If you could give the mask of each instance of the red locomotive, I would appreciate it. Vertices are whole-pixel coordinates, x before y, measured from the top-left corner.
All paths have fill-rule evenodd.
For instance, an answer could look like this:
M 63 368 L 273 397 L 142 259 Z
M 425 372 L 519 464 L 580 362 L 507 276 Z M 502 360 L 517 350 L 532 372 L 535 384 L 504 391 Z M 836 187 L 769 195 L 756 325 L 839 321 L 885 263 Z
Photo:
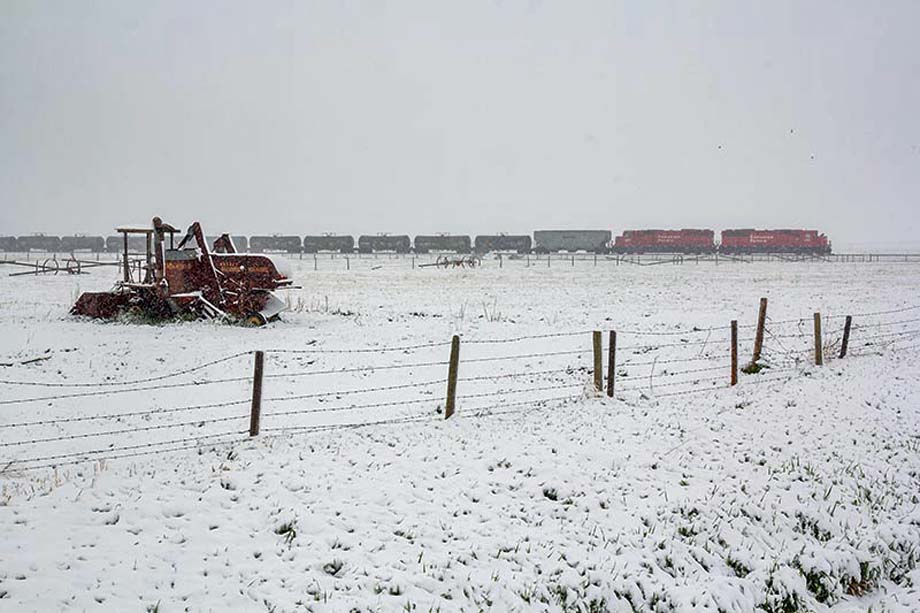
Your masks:
M 827 255 L 831 253 L 831 245 L 826 235 L 822 234 L 815 230 L 796 230 L 790 229 L 772 230 L 733 229 L 722 231 L 721 238 L 720 253 L 727 254 L 776 253 L 790 253 L 816 255 Z
M 614 253 L 622 254 L 657 253 L 682 253 L 695 254 L 714 253 L 716 249 L 714 231 L 706 229 L 683 229 L 681 230 L 628 230 L 616 237 L 612 249 Z

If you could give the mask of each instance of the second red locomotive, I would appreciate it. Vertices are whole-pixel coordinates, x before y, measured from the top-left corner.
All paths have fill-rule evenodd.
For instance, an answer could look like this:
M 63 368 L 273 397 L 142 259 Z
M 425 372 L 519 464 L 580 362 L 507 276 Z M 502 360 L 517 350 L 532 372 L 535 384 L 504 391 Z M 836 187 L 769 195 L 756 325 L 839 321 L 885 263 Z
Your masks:
M 714 253 L 716 248 L 714 231 L 703 229 L 683 229 L 681 230 L 628 230 L 616 238 L 612 247 L 612 252 L 620 254 L 661 253 L 686 253 L 699 254 Z
M 729 254 L 774 253 L 791 253 L 815 255 L 829 255 L 831 251 L 831 245 L 826 235 L 820 234 L 815 230 L 802 230 L 786 229 L 774 230 L 733 229 L 722 231 L 720 249 L 720 253 Z

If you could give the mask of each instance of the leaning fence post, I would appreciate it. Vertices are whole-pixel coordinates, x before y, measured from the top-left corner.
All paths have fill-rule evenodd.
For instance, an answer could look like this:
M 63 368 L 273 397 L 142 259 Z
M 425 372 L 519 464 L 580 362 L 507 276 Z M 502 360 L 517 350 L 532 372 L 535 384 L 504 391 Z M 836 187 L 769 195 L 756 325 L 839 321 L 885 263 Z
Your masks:
M 845 357 L 847 353 L 849 340 L 852 321 L 852 316 L 847 315 L 845 321 L 842 342 L 839 356 L 841 359 Z
M 263 368 L 264 356 L 263 351 L 255 351 L 253 383 L 251 413 L 249 436 L 252 437 L 259 435 L 260 425 L 261 399 L 262 391 Z
M 767 309 L 767 297 L 760 298 L 760 305 L 756 331 L 752 363 L 756 363 L 760 360 L 762 349 Z
M 819 312 L 815 312 L 814 315 L 814 331 L 815 353 L 815 366 L 823 366 L 823 352 L 821 328 L 821 316 Z
M 445 407 L 445 419 L 449 419 L 453 414 L 455 410 L 455 403 L 457 383 L 459 360 L 460 340 L 459 336 L 455 335 L 452 337 L 449 365 L 447 395 Z
M 600 331 L 594 331 L 592 335 L 593 339 L 594 373 L 594 384 L 595 390 L 599 393 L 603 391 L 603 376 L 602 353 L 602 335 Z
M 607 386 L 607 397 L 614 397 L 615 370 L 616 360 L 616 331 L 609 331 L 608 359 Z
M 737 385 L 738 381 L 738 324 L 737 320 L 731 320 L 731 374 L 730 385 L 733 386 Z

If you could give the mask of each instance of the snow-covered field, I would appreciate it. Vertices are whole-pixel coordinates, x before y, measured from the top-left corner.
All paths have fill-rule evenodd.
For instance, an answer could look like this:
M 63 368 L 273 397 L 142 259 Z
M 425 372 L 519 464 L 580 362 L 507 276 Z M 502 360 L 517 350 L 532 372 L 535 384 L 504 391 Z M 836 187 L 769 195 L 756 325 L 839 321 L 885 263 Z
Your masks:
M 918 350 L 920 266 L 913 264 L 756 263 L 637 266 L 590 260 L 526 266 L 526 260 L 489 261 L 476 270 L 413 269 L 409 258 L 354 260 L 292 261 L 302 288 L 288 294 L 292 312 L 262 330 L 199 322 L 159 326 L 85 322 L 66 316 L 79 291 L 107 289 L 118 272 L 112 268 L 80 276 L 0 277 L 0 469 L 0 610 L 317 611 L 919 611 L 920 603 L 920 376 Z M 729 389 L 729 321 L 741 323 L 741 359 L 749 359 L 759 297 L 770 300 L 765 369 Z M 593 329 L 618 331 L 616 399 L 597 396 L 590 390 Z M 247 438 L 253 350 L 267 351 L 261 435 Z M 453 333 L 462 336 L 457 415 L 442 420 L 449 341 Z M 812 314 L 823 313 L 827 365 L 812 366 Z M 833 360 L 846 314 L 856 314 L 849 358 Z

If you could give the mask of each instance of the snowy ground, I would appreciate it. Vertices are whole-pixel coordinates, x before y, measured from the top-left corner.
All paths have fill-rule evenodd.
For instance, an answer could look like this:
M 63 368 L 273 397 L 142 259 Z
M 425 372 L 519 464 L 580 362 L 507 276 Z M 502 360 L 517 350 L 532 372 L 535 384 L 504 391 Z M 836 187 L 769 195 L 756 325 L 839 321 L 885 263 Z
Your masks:
M 695 611 L 920 611 L 920 493 L 920 372 L 915 366 L 919 309 L 855 318 L 850 358 L 811 367 L 811 313 L 823 312 L 829 356 L 840 336 L 841 315 L 893 310 L 920 304 L 920 266 L 913 264 L 693 264 L 640 267 L 588 260 L 547 266 L 515 259 L 473 270 L 413 269 L 409 258 L 354 260 L 293 261 L 302 289 L 292 292 L 285 320 L 257 330 L 195 322 L 160 327 L 75 321 L 65 314 L 76 293 L 109 287 L 117 271 L 106 269 L 78 277 L 0 278 L 0 364 L 0 418 L 0 531 L 0 610 L 188 610 Z M 746 358 L 760 296 L 771 299 L 765 357 L 774 366 L 728 390 L 728 322 L 738 318 Z M 617 399 L 596 398 L 589 389 L 591 329 L 619 331 Z M 267 350 L 262 436 L 246 441 L 252 356 L 248 353 L 205 368 L 206 362 L 256 349 Z M 458 415 L 441 420 L 450 335 L 462 335 Z M 417 345 L 405 351 L 336 352 Z M 137 381 L 197 368 L 186 374 L 142 383 Z M 127 457 L 79 462 L 90 451 L 96 458 Z

